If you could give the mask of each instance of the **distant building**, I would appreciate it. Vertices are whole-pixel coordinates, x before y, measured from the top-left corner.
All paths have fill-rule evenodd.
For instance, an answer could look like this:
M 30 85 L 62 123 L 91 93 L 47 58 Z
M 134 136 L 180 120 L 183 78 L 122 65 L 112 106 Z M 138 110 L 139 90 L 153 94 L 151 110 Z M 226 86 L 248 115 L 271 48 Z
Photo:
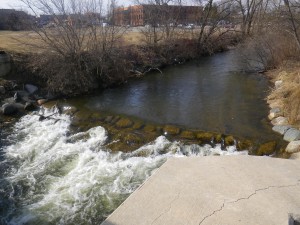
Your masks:
M 155 25 L 165 24 L 168 23 L 173 25 L 184 24 L 197 24 L 202 14 L 203 8 L 198 6 L 187 6 L 165 5 L 134 5 L 136 6 L 123 7 L 119 7 L 114 10 L 113 17 L 113 21 L 114 25 L 121 26 L 128 26 L 126 25 L 134 26 Z

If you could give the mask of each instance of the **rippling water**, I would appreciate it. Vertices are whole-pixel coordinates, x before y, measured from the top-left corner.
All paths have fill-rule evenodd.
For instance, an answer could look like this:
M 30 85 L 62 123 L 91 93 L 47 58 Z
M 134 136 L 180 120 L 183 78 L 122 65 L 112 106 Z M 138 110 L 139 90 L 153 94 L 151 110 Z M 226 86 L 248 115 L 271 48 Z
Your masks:
M 91 110 L 98 111 L 106 111 L 110 113 L 130 115 L 148 121 L 161 124 L 170 124 L 182 126 L 188 128 L 192 128 L 229 134 L 264 142 L 276 139 L 281 140 L 280 136 L 273 133 L 271 125 L 266 119 L 269 109 L 264 99 L 269 89 L 268 80 L 264 75 L 255 73 L 245 73 L 241 64 L 238 52 L 234 51 L 230 51 L 225 53 L 217 54 L 212 57 L 207 57 L 181 65 L 165 68 L 162 74 L 158 72 L 149 74 L 142 79 L 132 80 L 125 85 L 114 89 L 108 89 L 85 98 L 75 99 L 71 102 L 81 108 L 85 107 Z
M 2 160 L 0 164 L 1 171 L 0 178 L 0 225 L 38 225 L 61 224 L 68 225 L 99 224 L 162 164 L 169 157 L 179 157 L 215 155 L 224 155 L 247 154 L 247 152 L 237 152 L 235 147 L 229 147 L 225 150 L 221 150 L 221 146 L 217 145 L 213 149 L 211 146 L 185 145 L 179 142 L 169 142 L 165 136 L 160 136 L 154 141 L 130 153 L 113 153 L 106 147 L 109 143 L 106 130 L 102 127 L 95 127 L 85 132 L 77 133 L 71 133 L 70 128 L 71 118 L 66 115 L 56 115 L 51 119 L 40 121 L 38 115 L 27 115 L 14 125 L 12 133 L 7 138 L 7 146 L 1 148 Z

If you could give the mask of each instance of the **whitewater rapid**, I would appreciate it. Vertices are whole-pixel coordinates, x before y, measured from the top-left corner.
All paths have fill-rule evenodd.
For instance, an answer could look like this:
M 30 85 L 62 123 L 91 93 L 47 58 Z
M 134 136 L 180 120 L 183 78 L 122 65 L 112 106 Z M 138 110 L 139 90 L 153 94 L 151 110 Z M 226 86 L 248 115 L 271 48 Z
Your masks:
M 170 157 L 247 154 L 247 151 L 237 152 L 234 146 L 228 147 L 224 151 L 219 144 L 213 148 L 209 145 L 202 146 L 196 145 L 185 145 L 177 141 L 171 142 L 164 136 L 159 136 L 153 141 L 130 153 L 112 152 L 108 149 L 109 141 L 107 131 L 102 127 L 95 127 L 85 132 L 72 133 L 70 129 L 71 116 L 56 114 L 42 121 L 38 115 L 33 114 L 24 116 L 14 125 L 12 133 L 7 137 L 8 145 L 1 149 L 4 158 L 0 163 L 0 168 L 5 168 L 0 177 L 0 224 L 7 225 L 41 225 L 55 224 L 72 225 L 99 224 L 156 170 L 160 166 Z M 53 111 L 46 111 L 44 115 L 52 115 Z

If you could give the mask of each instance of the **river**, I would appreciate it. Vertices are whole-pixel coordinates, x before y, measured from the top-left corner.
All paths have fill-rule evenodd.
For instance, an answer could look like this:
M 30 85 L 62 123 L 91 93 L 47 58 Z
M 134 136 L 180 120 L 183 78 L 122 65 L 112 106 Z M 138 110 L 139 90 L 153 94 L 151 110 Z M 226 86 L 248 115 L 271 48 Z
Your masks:
M 0 225 L 52 225 L 56 224 L 75 225 L 99 224 L 160 166 L 170 157 L 185 157 L 194 156 L 247 154 L 247 151 L 237 151 L 234 145 L 222 150 L 221 145 L 212 146 L 208 145 L 187 144 L 161 136 L 131 152 L 110 151 L 109 147 L 110 141 L 108 131 L 99 125 L 82 132 L 71 130 L 72 116 L 55 114 L 53 119 L 39 121 L 39 115 L 31 114 L 23 117 L 7 130 L 2 131 L 0 157 Z M 265 119 L 268 109 L 264 100 L 269 82 L 261 75 L 243 73 L 234 53 L 228 52 L 194 62 L 165 69 L 162 74 L 149 74 L 145 78 L 133 80 L 121 87 L 100 92 L 92 97 L 83 97 L 67 101 L 69 104 L 95 111 L 103 111 L 137 117 L 146 121 L 162 124 L 172 124 L 184 127 L 215 131 L 266 140 L 275 137 Z M 52 115 L 54 111 L 46 110 L 44 115 Z

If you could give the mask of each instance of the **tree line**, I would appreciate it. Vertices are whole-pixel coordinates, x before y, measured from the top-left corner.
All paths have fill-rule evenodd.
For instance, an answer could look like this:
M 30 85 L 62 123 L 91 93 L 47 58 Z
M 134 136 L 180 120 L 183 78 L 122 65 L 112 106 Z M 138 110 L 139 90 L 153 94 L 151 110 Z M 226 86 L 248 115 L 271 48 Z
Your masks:
M 199 12 L 195 12 L 195 24 L 187 28 L 178 26 L 182 15 L 170 6 L 185 6 L 181 0 L 158 0 L 136 1 L 136 5 L 149 5 L 144 12 L 147 17 L 147 26 L 138 29 L 142 36 L 141 45 L 131 46 L 124 44 L 124 35 L 129 31 L 127 26 L 115 26 L 114 20 L 117 6 L 114 0 L 107 4 L 100 0 L 21 0 L 35 17 L 41 14 L 54 16 L 54 27 L 38 26 L 32 23 L 31 29 L 36 33 L 37 41 L 33 45 L 40 50 L 38 54 L 34 54 L 28 65 L 29 69 L 39 75 L 47 84 L 48 88 L 54 92 L 71 95 L 87 92 L 99 87 L 123 82 L 130 76 L 143 73 L 164 64 L 170 64 L 180 60 L 195 58 L 204 54 L 211 54 L 231 44 L 241 43 L 242 48 L 249 59 L 257 61 L 267 69 L 275 66 L 282 59 L 299 55 L 300 49 L 300 4 L 298 0 L 225 0 L 221 1 L 211 0 L 194 0 L 193 6 L 199 6 Z M 104 17 L 109 21 L 108 26 L 101 22 Z

